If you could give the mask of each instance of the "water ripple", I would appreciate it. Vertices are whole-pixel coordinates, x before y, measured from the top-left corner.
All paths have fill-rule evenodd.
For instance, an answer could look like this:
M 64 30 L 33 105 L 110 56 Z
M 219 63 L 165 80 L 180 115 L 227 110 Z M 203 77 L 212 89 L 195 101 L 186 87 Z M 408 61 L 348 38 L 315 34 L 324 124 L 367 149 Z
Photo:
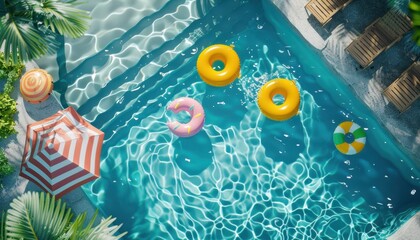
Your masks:
M 319 85 L 322 78 L 336 80 L 328 70 L 318 74 L 306 73 L 301 64 L 313 64 L 309 60 L 303 63 L 297 55 L 307 53 L 284 43 L 266 19 L 259 1 L 192 1 L 142 2 L 150 4 L 143 12 L 138 6 L 118 8 L 105 18 L 112 35 L 108 35 L 105 24 L 98 25 L 82 42 L 69 41 L 66 45 L 69 61 L 69 73 L 63 78 L 71 78 L 67 90 L 62 88 L 68 101 L 63 103 L 77 106 L 84 117 L 103 130 L 106 136 L 101 164 L 101 178 L 84 186 L 85 193 L 105 215 L 113 215 L 121 222 L 130 239 L 383 239 L 391 233 L 418 208 L 419 199 L 418 188 L 407 183 L 385 157 L 378 154 L 369 141 L 362 153 L 353 157 L 339 154 L 332 143 L 331 134 L 338 123 L 345 120 L 354 120 L 365 126 L 369 118 L 354 115 L 352 109 L 355 99 L 341 97 L 341 91 L 329 92 Z M 202 82 L 196 72 L 195 63 L 198 53 L 205 47 L 214 43 L 233 44 L 241 59 L 241 74 L 238 80 L 224 88 L 211 87 Z M 295 81 L 301 93 L 301 104 L 298 116 L 283 122 L 271 121 L 262 115 L 256 103 L 257 92 L 264 83 L 278 77 Z M 166 123 L 171 116 L 165 110 L 168 103 L 181 96 L 190 96 L 202 103 L 206 113 L 206 120 L 202 131 L 192 138 L 184 139 L 176 137 L 168 130 Z M 109 24 L 113 19 L 140 11 L 143 15 L 125 26 Z M 94 19 L 99 19 L 99 9 L 108 9 L 116 3 L 105 1 L 92 11 Z M 382 130 L 369 128 L 366 133 L 374 134 Z M 400 186 L 396 190 L 389 186 Z

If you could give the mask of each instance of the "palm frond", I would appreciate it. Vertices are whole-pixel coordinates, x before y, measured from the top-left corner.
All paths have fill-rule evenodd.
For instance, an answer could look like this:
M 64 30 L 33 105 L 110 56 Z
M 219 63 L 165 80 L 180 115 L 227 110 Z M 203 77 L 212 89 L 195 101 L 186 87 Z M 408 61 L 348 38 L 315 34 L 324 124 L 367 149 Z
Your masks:
M 89 222 L 86 227 L 83 228 L 86 217 L 86 213 L 79 215 L 70 227 L 66 235 L 65 239 L 76 240 L 100 240 L 104 239 L 111 240 L 117 240 L 123 237 L 127 233 L 125 232 L 116 236 L 114 236 L 117 232 L 120 229 L 121 225 L 111 226 L 115 219 L 110 217 L 103 219 L 97 226 L 93 227 L 95 221 L 98 214 L 97 210 L 94 215 Z
M 122 238 L 123 236 L 127 234 L 127 232 L 125 232 L 117 236 L 113 236 L 115 235 L 122 225 L 119 225 L 111 226 L 116 219 L 114 218 L 109 217 L 101 220 L 100 224 L 86 231 L 86 236 L 84 236 L 84 239 L 88 240 L 92 239 L 93 240 L 100 240 L 104 239 L 115 240 Z
M 5 1 L 4 0 L 0 0 L 0 17 L 4 16 L 7 12 L 6 9 L 5 5 Z
M 31 24 L 19 19 L 14 18 L 10 18 L 8 14 L 0 19 L 0 29 L 3 29 L 0 32 L 0 45 L 4 44 L 5 54 L 6 61 L 11 57 L 15 64 L 20 59 L 25 61 L 40 57 L 48 52 L 48 46 L 49 42 L 43 36 L 42 38 L 43 33 L 39 30 L 30 25 Z
M 62 35 L 74 38 L 80 37 L 84 35 L 88 28 L 88 20 L 90 18 L 86 11 L 81 10 L 73 7 L 74 3 L 68 2 L 64 2 L 57 0 L 45 0 L 41 2 L 35 1 L 31 1 L 34 11 L 48 28 L 53 32 L 57 32 Z
M 5 229 L 6 225 L 6 214 L 7 213 L 3 212 L 1 213 L 0 214 L 1 214 L 0 223 L 0 239 L 6 239 L 6 227 Z
M 57 239 L 59 238 L 70 223 L 72 216 L 71 210 L 66 208 L 66 204 L 61 202 L 61 200 L 55 201 L 55 198 L 50 196 L 49 194 L 33 192 L 35 193 L 28 192 L 18 198 L 13 200 L 11 204 L 11 209 L 8 210 L 6 220 L 7 239 Z

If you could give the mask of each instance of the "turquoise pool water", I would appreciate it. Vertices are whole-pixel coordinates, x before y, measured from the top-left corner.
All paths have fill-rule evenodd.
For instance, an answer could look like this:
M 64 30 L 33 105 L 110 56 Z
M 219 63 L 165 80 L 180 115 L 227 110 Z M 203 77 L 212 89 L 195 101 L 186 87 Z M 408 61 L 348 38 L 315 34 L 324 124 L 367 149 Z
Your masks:
M 196 1 L 175 0 L 171 1 L 140 1 L 136 4 L 106 1 L 91 7 L 93 16 L 92 33 L 79 40 L 67 41 L 57 59 L 47 59 L 39 63 L 60 77 L 55 86 L 63 106 L 71 105 L 95 126 L 106 132 L 101 164 L 101 178 L 83 188 L 86 194 L 104 215 L 113 215 L 123 226 L 123 231 L 128 231 L 127 239 L 370 239 L 384 239 L 420 208 L 419 180 L 412 171 L 408 157 L 400 150 L 366 107 L 354 97 L 351 91 L 320 59 L 269 1 L 226 1 L 215 5 L 207 1 L 199 1 L 199 10 Z M 233 44 L 241 59 L 241 77 L 225 88 L 210 87 L 200 80 L 195 65 L 199 52 L 214 43 Z M 295 80 L 301 92 L 300 115 L 284 122 L 271 121 L 261 114 L 256 103 L 257 90 L 266 82 L 276 76 Z M 166 127 L 166 122 L 173 117 L 164 109 L 175 98 L 188 96 L 201 102 L 207 114 L 203 130 L 192 138 L 181 139 L 173 135 Z M 342 155 L 334 148 L 331 134 L 339 123 L 346 120 L 354 121 L 366 129 L 367 145 L 360 154 L 353 156 Z M 56 70 L 46 66 L 57 60 Z

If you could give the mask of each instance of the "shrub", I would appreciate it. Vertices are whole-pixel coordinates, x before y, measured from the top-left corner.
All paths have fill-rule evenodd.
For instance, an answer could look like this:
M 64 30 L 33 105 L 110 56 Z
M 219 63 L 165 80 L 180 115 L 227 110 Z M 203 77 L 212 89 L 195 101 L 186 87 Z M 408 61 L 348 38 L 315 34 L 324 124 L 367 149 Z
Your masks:
M 2 79 L 6 80 L 4 87 L 4 92 L 0 93 L 0 139 L 6 138 L 12 134 L 16 133 L 15 128 L 14 130 L 15 123 L 13 118 L 15 113 L 17 112 L 16 105 L 16 101 L 9 96 L 13 90 L 15 81 L 19 79 L 22 73 L 24 66 L 21 62 L 15 64 L 10 61 L 6 61 L 2 52 L 0 52 L 0 80 Z
M 10 164 L 4 153 L 3 149 L 0 149 L 0 183 L 2 179 L 2 178 L 7 175 L 11 174 L 14 170 L 12 166 Z
M 17 111 L 16 106 L 16 101 L 9 96 L 9 95 L 4 93 L 0 93 L 0 139 L 5 138 L 6 138 L 12 134 L 16 134 L 16 130 L 14 129 L 15 125 L 14 118 L 13 120 L 14 115 Z
M 6 61 L 4 55 L 4 53 L 0 52 L 0 80 L 2 79 L 6 80 L 6 82 L 4 86 L 4 93 L 9 94 L 11 94 L 14 88 L 14 85 L 15 81 L 19 79 L 22 73 L 24 66 L 20 61 L 16 64 L 15 64 L 11 61 Z

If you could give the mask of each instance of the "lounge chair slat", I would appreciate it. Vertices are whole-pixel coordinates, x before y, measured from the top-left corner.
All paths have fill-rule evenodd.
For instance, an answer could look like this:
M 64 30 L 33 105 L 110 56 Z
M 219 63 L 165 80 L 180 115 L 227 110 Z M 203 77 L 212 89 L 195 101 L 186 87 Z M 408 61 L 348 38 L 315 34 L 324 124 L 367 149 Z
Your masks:
M 407 82 L 401 81 L 398 88 L 396 88 L 398 91 L 400 95 L 400 98 L 405 101 L 403 102 L 409 103 L 413 98 L 414 100 L 414 93 L 409 90 L 410 86 L 405 83 Z
M 358 48 L 356 47 L 357 43 L 356 41 L 355 43 L 348 47 L 347 50 L 352 52 L 353 53 L 353 57 L 360 63 L 363 64 L 368 60 L 366 56 L 364 54 L 362 50 L 362 48 Z
M 351 42 L 349 46 L 346 49 L 349 53 L 362 67 L 366 67 L 381 53 L 389 48 L 395 43 L 401 39 L 403 35 L 411 29 L 411 20 L 404 14 L 395 10 L 390 10 L 382 17 L 377 20 L 366 28 L 363 34 Z
M 410 99 L 414 99 L 417 94 L 418 94 L 414 86 L 413 85 L 414 82 L 409 80 L 405 81 L 401 81 L 401 87 L 404 91 L 406 97 Z
M 325 13 L 327 13 L 333 11 L 334 11 L 333 1 L 323 0 L 319 0 L 321 6 L 322 6 L 325 11 Z
M 403 99 L 405 98 L 401 98 L 401 94 L 398 90 L 394 88 L 394 89 L 389 90 L 389 93 L 388 91 L 387 96 L 391 101 L 394 105 L 396 105 L 399 110 L 402 111 L 408 103 Z
M 369 48 L 367 49 L 366 50 L 373 53 L 372 55 L 376 52 L 382 50 L 384 43 L 384 41 L 379 38 L 378 35 L 373 32 L 369 33 L 371 34 L 367 34 L 367 36 L 366 41 L 362 41 L 362 43 L 367 43 L 364 45 L 368 45 Z
M 399 78 L 398 78 L 392 83 L 384 90 L 384 94 L 397 108 L 400 112 L 404 112 L 408 107 L 420 97 L 420 85 L 419 81 L 420 75 L 420 63 L 416 62 L 410 66 L 407 70 L 403 72 Z
M 400 111 L 404 109 L 407 104 L 404 100 L 400 98 L 400 93 L 394 89 L 389 92 L 388 98 L 390 98 L 392 100 L 393 104 L 397 106 L 397 107 Z
M 352 1 L 353 0 L 310 0 L 305 6 L 306 9 L 323 25 L 327 23 L 332 17 L 334 15 Z

